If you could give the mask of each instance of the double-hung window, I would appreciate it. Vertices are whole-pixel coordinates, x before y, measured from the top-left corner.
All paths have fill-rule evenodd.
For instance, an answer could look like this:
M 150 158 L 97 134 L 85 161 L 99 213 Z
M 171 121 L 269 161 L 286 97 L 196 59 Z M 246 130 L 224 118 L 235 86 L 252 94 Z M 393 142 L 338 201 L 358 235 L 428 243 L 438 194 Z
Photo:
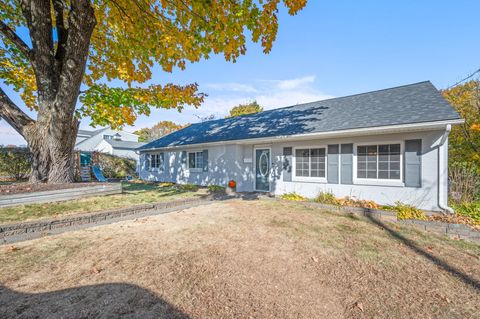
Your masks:
M 188 155 L 188 168 L 191 170 L 195 171 L 199 171 L 203 170 L 203 152 L 201 151 L 199 152 L 189 152 Z
M 325 178 L 326 174 L 325 165 L 326 161 L 325 160 L 325 148 L 303 148 L 295 150 L 295 177 L 306 177 Z
M 400 155 L 401 149 L 400 144 L 384 144 L 380 145 L 373 145 L 357 146 L 357 178 L 362 179 L 377 179 L 400 180 L 401 176 L 401 162 Z
M 161 169 L 163 165 L 163 153 L 156 153 L 154 154 L 150 154 L 150 168 L 153 169 Z

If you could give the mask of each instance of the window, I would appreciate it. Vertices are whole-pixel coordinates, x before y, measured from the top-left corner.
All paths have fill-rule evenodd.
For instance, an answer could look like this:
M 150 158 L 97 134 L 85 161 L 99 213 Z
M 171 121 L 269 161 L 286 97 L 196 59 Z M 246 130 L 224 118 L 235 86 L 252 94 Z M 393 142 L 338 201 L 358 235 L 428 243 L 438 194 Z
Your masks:
M 203 168 L 203 152 L 190 152 L 192 153 L 188 153 L 188 167 L 189 169 L 202 170 Z
M 150 167 L 154 169 L 158 169 L 162 168 L 163 164 L 163 153 L 159 153 L 155 154 L 150 154 Z
M 113 136 L 111 135 L 103 135 L 103 139 L 106 140 L 112 140 L 113 138 Z
M 325 178 L 325 148 L 312 148 L 310 149 L 295 149 L 295 177 L 316 177 Z
M 376 145 L 358 146 L 357 151 L 357 178 L 370 179 L 400 179 L 400 144 L 387 144 L 383 145 Z

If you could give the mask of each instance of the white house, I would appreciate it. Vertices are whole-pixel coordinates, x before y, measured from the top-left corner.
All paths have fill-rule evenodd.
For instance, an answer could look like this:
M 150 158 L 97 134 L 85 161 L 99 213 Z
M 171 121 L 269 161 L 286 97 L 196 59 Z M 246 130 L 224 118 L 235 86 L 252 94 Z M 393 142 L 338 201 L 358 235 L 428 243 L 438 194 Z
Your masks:
M 95 151 L 126 158 L 134 159 L 138 161 L 139 157 L 136 151 L 136 149 L 146 144 L 138 142 L 138 135 L 122 131 L 117 131 L 110 128 L 104 128 L 92 131 L 86 130 L 78 130 L 75 149 L 84 152 L 91 152 Z
M 373 200 L 380 204 L 393 204 L 395 200 L 414 205 L 422 209 L 435 211 L 447 210 L 448 167 L 448 136 L 452 125 L 464 122 L 429 81 L 404 86 L 266 111 L 255 114 L 194 124 L 140 147 L 140 177 L 145 180 L 207 185 L 212 184 L 226 185 L 229 180 L 236 180 L 238 191 L 265 191 L 276 195 L 293 192 L 309 197 L 315 197 L 321 192 L 332 192 L 336 197 L 352 196 L 362 199 Z

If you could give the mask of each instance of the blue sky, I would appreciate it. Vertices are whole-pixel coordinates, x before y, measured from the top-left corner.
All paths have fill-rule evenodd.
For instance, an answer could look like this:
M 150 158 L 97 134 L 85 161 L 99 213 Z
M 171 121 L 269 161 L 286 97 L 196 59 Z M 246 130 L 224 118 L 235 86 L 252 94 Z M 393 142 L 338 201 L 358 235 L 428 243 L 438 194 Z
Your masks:
M 170 82 L 183 84 L 197 82 L 201 90 L 209 95 L 204 104 L 198 109 L 186 107 L 182 113 L 171 110 L 154 110 L 150 117 L 140 117 L 134 127 L 126 127 L 127 132 L 152 125 L 159 121 L 170 120 L 181 123 L 198 121 L 197 117 L 212 114 L 223 116 L 235 105 L 255 100 L 268 109 L 328 98 L 342 96 L 422 81 L 429 80 L 439 89 L 448 87 L 480 67 L 480 42 L 478 37 L 480 1 L 472 0 L 425 0 L 421 1 L 407 0 L 366 0 L 362 1 L 346 0 L 309 0 L 306 8 L 296 16 L 290 17 L 283 9 L 279 18 L 280 24 L 278 36 L 271 53 L 265 56 L 258 45 L 250 43 L 246 55 L 238 59 L 237 63 L 226 62 L 221 55 L 189 66 L 186 70 L 166 74 L 155 68 L 151 83 L 165 83 Z M 0 121 L 0 144 L 24 144 L 23 139 L 10 128 L 4 121 Z M 21 103 L 15 93 L 1 85 L 15 102 Z M 81 128 L 89 128 L 89 119 L 82 119 Z

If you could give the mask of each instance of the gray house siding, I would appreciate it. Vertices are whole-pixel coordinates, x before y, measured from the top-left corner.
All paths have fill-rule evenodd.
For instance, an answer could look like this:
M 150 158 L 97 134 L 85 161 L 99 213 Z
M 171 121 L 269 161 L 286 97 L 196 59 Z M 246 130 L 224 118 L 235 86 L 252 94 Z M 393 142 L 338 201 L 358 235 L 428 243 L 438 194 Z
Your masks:
M 329 139 L 320 139 L 290 142 L 274 142 L 267 144 L 231 144 L 197 147 L 191 146 L 180 149 L 163 151 L 165 158 L 164 166 L 160 169 L 145 169 L 145 152 L 154 153 L 153 151 L 145 151 L 140 158 L 140 179 L 155 181 L 167 181 L 179 183 L 191 183 L 205 186 L 214 184 L 226 186 L 230 179 L 237 181 L 237 191 L 254 191 L 254 148 L 269 148 L 271 151 L 270 192 L 276 195 L 293 192 L 312 198 L 317 196 L 321 192 L 332 192 L 336 197 L 353 196 L 360 199 L 369 199 L 381 204 L 392 204 L 396 201 L 401 201 L 428 210 L 439 210 L 438 201 L 438 187 L 439 179 L 446 190 L 447 180 L 446 174 L 438 175 L 438 145 L 444 130 L 351 137 Z M 421 183 L 415 187 L 410 187 L 405 184 L 406 169 L 403 167 L 401 179 L 390 184 L 379 181 L 372 181 L 366 182 L 356 178 L 357 145 L 400 143 L 402 148 L 401 156 L 403 165 L 405 164 L 405 149 L 406 141 L 421 140 L 421 152 L 416 153 L 418 164 L 423 168 L 419 170 Z M 306 178 L 296 178 L 294 172 L 295 147 L 324 147 L 327 151 L 329 145 L 341 145 L 343 144 L 353 144 L 353 156 L 348 154 L 338 154 L 337 148 L 331 146 L 331 154 L 326 155 L 327 162 L 325 166 L 327 174 L 324 181 L 310 181 Z M 190 152 L 208 150 L 208 171 L 195 171 L 188 169 L 187 165 L 181 162 L 181 155 L 182 151 Z M 285 148 L 292 148 L 294 155 L 284 155 Z M 285 170 L 286 156 L 291 167 L 289 172 Z M 441 200 L 446 206 L 446 196 L 442 196 Z M 441 152 L 445 154 L 447 146 L 443 146 Z M 328 178 L 328 174 L 333 174 L 333 178 Z M 329 165 L 330 160 L 336 160 Z M 441 160 L 446 160 L 444 155 Z

